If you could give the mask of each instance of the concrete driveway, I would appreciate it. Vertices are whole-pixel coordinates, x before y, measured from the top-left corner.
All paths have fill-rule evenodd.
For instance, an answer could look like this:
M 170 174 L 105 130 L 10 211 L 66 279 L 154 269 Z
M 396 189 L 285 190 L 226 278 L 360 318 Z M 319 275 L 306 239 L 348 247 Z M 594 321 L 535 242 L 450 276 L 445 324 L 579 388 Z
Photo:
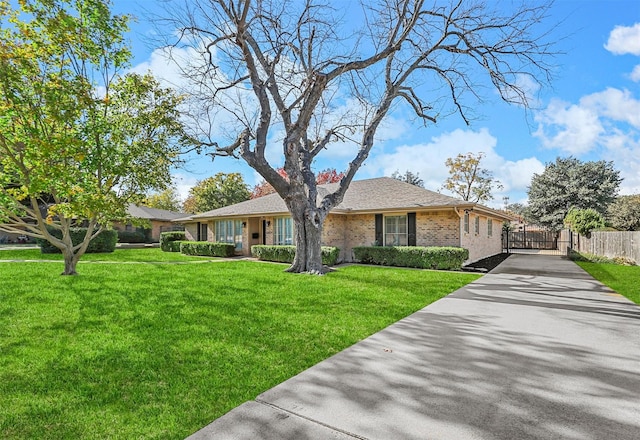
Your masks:
M 514 255 L 484 277 L 258 396 L 255 401 L 244 404 L 192 435 L 189 439 L 508 439 L 597 439 L 636 440 L 640 438 L 640 308 L 596 281 L 572 262 L 554 256 Z

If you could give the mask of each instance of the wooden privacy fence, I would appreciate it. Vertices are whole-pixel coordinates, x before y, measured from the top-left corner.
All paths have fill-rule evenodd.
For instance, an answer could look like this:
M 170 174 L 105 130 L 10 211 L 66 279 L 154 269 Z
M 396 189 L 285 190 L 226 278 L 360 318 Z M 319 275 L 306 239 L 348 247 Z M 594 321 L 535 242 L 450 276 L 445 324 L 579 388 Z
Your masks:
M 568 230 L 561 232 L 561 241 L 565 237 L 572 235 L 572 248 L 577 251 L 589 253 L 610 258 L 619 257 L 624 257 L 632 259 L 640 264 L 640 231 L 606 231 L 592 232 L 590 238 L 574 233 L 570 234 Z M 565 240 L 569 243 L 569 237 Z

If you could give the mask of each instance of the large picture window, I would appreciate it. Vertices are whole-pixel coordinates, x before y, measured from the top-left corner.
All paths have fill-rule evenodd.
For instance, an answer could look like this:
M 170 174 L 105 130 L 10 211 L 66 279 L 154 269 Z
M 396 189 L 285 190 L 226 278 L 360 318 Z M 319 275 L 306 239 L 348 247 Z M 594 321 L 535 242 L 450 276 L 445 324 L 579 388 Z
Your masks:
M 219 220 L 215 222 L 215 241 L 221 243 L 228 243 L 235 244 L 235 250 L 242 250 L 242 222 L 239 220 Z
M 293 234 L 293 223 L 291 217 L 280 217 L 274 219 L 274 245 L 294 245 Z
M 407 215 L 399 215 L 397 216 L 385 216 L 384 226 L 385 224 L 385 246 L 408 246 L 407 235 Z

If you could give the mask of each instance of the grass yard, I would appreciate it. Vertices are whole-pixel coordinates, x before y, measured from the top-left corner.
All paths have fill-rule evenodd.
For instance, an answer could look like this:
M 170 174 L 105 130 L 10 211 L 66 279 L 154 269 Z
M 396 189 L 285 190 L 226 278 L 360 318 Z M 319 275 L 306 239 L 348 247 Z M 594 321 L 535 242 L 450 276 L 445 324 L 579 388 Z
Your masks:
M 23 439 L 70 439 L 74 438 L 127 439 L 182 439 L 238 405 L 320 361 L 478 278 L 476 274 L 349 266 L 322 277 L 285 274 L 283 265 L 238 261 L 195 264 L 162 264 L 162 258 L 194 258 L 146 250 L 120 250 L 108 256 L 88 256 L 79 263 L 77 277 L 61 277 L 62 263 L 0 263 L 0 403 L 0 438 Z M 141 262 L 145 251 L 150 264 L 94 264 L 82 261 L 103 257 Z M 0 259 L 17 257 L 15 251 L 0 251 Z
M 108 262 L 191 262 L 195 260 L 210 260 L 214 257 L 201 257 L 187 256 L 180 253 L 163 252 L 158 248 L 136 248 L 132 249 L 117 249 L 112 253 L 96 253 L 86 254 L 82 256 L 80 263 L 93 261 Z M 62 254 L 42 254 L 39 249 L 3 250 L 0 247 L 0 260 L 40 260 L 63 261 Z
M 577 261 L 577 264 L 595 278 L 620 294 L 626 297 L 637 304 L 640 304 L 640 290 L 638 287 L 640 283 L 640 266 L 627 266 L 603 263 L 597 263 Z

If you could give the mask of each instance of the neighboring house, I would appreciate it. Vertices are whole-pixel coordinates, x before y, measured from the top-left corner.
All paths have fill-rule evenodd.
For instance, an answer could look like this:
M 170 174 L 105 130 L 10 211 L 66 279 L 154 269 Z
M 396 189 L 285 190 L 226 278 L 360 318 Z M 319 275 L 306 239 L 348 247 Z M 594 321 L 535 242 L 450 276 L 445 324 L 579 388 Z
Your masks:
M 184 218 L 188 214 L 153 208 L 131 204 L 128 208 L 128 214 L 134 218 L 149 220 L 151 227 L 151 239 L 156 242 L 159 241 L 160 235 L 163 232 L 177 230 L 183 230 L 183 226 L 179 223 L 173 221 L 180 218 Z M 118 223 L 114 225 L 114 229 L 122 231 L 135 231 L 136 227 L 130 223 L 124 224 Z
M 501 233 L 503 221 L 513 220 L 509 215 L 475 203 L 467 202 L 424 189 L 392 178 L 385 177 L 352 182 L 345 195 L 343 202 L 334 208 L 326 218 L 323 230 L 322 245 L 340 247 L 342 261 L 353 261 L 353 247 L 378 245 L 391 246 L 454 246 L 469 249 L 469 262 L 502 252 Z M 294 245 L 293 223 L 285 204 L 277 193 L 261 197 L 177 220 L 185 226 L 187 240 L 235 243 L 237 254 L 250 255 L 252 246 L 258 244 L 277 245 Z M 337 189 L 338 183 L 318 186 L 319 198 Z

